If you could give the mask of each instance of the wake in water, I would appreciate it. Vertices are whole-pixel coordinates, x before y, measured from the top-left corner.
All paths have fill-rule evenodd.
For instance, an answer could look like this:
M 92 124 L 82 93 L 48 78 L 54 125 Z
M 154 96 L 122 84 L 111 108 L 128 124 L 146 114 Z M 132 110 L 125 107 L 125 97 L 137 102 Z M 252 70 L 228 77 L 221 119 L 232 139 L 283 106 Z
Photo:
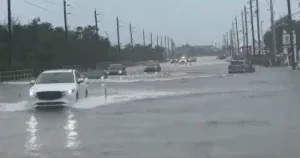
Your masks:
M 106 79 L 89 79 L 88 82 L 91 83 L 101 83 L 105 82 L 114 83 L 125 83 L 142 82 L 150 82 L 165 81 L 169 81 L 185 79 L 189 79 L 206 78 L 220 77 L 231 76 L 235 76 L 231 74 L 209 74 L 193 76 L 182 76 L 188 73 L 177 73 L 174 75 L 171 76 L 173 77 L 164 77 L 148 78 L 144 78 L 126 77 L 113 77 Z M 27 82 L 21 81 L 23 82 L 4 82 L 4 84 L 21 85 L 26 85 L 29 83 Z
M 19 101 L 21 102 L 9 103 L 0 103 L 0 112 L 3 111 L 11 112 L 20 111 L 28 110 L 29 108 L 25 105 L 27 105 L 27 101 Z
M 202 90 L 198 90 L 198 91 L 193 90 L 179 91 L 181 92 L 175 91 L 164 92 L 162 91 L 125 91 L 114 94 L 107 96 L 107 99 L 104 95 L 98 96 L 91 96 L 88 98 L 80 100 L 75 104 L 71 107 L 73 108 L 80 109 L 91 109 L 106 105 L 109 105 L 119 103 L 128 102 L 136 100 L 159 99 L 159 98 L 170 97 L 186 96 L 191 95 L 217 95 L 229 93 L 239 93 L 247 91 L 247 89 L 239 89 L 241 90 L 233 89 L 220 89 L 216 90 L 212 89 L 206 89 Z M 32 107 L 27 104 L 27 101 L 19 101 L 21 102 L 11 103 L 0 103 L 0 112 L 12 112 L 19 111 L 32 110 Z
M 235 75 L 227 74 L 209 74 L 205 75 L 189 76 L 179 76 L 184 73 L 178 73 L 172 77 L 166 78 L 149 78 L 135 79 L 119 78 L 101 79 L 89 79 L 89 83 L 109 82 L 114 83 L 125 83 L 142 82 L 150 82 L 165 81 L 169 81 L 185 79 L 189 79 L 206 78 L 222 77 L 229 76 L 233 76 Z M 177 74 L 178 76 L 176 76 Z

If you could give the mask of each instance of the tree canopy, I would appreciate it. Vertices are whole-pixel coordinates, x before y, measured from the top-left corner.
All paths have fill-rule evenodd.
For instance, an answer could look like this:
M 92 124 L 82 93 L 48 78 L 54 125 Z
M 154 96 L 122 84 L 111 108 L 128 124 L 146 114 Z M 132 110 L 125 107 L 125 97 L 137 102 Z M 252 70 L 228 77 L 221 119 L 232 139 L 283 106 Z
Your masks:
M 288 20 L 287 16 L 285 16 L 280 18 L 275 22 L 276 42 L 277 50 L 277 54 L 283 51 L 283 46 L 282 48 L 283 42 L 282 36 L 283 34 L 283 30 L 288 30 Z M 264 35 L 264 41 L 266 48 L 272 52 L 274 51 L 272 49 L 273 45 L 272 41 L 273 35 L 271 29 L 271 27 Z M 299 49 L 300 41 L 300 21 L 293 21 L 293 29 L 295 30 L 296 34 L 296 38 L 298 39 L 296 42 L 296 43 Z
M 160 61 L 164 59 L 164 48 L 157 46 L 154 49 L 151 45 L 145 46 L 139 44 L 132 46 L 128 44 L 119 52 L 117 46 L 111 44 L 109 39 L 96 35 L 96 26 L 86 26 L 84 27 L 80 26 L 73 30 L 68 30 L 67 43 L 65 39 L 65 30 L 61 27 L 53 27 L 51 23 L 47 22 L 43 22 L 38 18 L 32 19 L 32 21 L 25 25 L 15 20 L 14 21 L 12 29 L 13 31 L 12 36 L 13 40 L 12 61 L 12 69 L 18 69 L 33 68 L 35 72 L 45 69 L 59 68 L 64 65 L 80 65 L 85 68 L 95 68 L 96 63 L 101 62 L 109 62 L 111 61 L 116 62 L 126 60 L 137 61 L 152 60 L 156 60 Z M 0 71 L 9 70 L 8 63 L 8 38 L 9 36 L 7 26 L 6 24 L 0 24 Z

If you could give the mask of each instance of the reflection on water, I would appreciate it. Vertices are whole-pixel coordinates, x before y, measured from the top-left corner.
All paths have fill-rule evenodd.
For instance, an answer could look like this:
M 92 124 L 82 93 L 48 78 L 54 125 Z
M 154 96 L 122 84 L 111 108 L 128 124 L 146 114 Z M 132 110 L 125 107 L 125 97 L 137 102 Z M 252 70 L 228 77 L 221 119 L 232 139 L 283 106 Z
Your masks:
M 37 129 L 38 123 L 35 117 L 35 116 L 32 115 L 26 123 L 27 125 L 26 130 L 28 134 L 27 139 L 27 141 L 25 143 L 25 153 L 30 154 L 32 156 L 39 156 L 39 154 L 38 152 L 41 146 L 41 144 L 38 144 L 37 140 L 38 140 L 37 134 L 38 130 Z
M 67 121 L 65 126 L 64 127 L 66 135 L 66 142 L 65 147 L 69 149 L 78 149 L 80 142 L 78 139 L 78 134 L 76 130 L 77 124 L 77 122 L 76 122 L 74 114 L 70 111 L 67 111 Z

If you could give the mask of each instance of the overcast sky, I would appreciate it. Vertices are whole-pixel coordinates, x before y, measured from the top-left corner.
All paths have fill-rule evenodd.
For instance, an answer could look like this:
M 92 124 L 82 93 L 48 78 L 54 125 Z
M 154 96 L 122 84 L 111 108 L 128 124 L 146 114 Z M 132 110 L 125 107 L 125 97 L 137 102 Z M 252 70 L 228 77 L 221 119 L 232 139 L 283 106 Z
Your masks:
M 175 43 L 179 45 L 188 43 L 192 45 L 207 45 L 211 44 L 215 41 L 221 43 L 223 33 L 227 32 L 231 26 L 235 16 L 237 16 L 241 27 L 241 12 L 243 6 L 247 4 L 247 0 L 66 0 L 70 6 L 66 10 L 72 14 L 68 16 L 68 25 L 72 28 L 79 26 L 90 25 L 94 25 L 94 17 L 93 12 L 96 7 L 99 14 L 99 27 L 101 36 L 106 36 L 106 32 L 113 44 L 117 42 L 116 28 L 116 16 L 119 16 L 121 28 L 120 29 L 121 43 L 125 44 L 129 43 L 129 24 L 131 21 L 133 28 L 133 37 L 135 43 L 142 43 L 142 30 L 145 29 L 146 39 L 146 43 L 150 42 L 150 32 L 153 32 L 153 37 L 156 44 L 156 35 L 164 36 L 168 36 L 174 39 Z M 55 26 L 62 26 L 64 21 L 63 18 L 63 0 L 26 0 L 38 6 L 31 5 L 23 0 L 12 0 L 12 12 L 13 16 L 18 18 L 22 23 L 26 23 L 36 17 L 40 17 L 42 21 L 46 21 L 50 22 Z M 267 30 L 270 24 L 270 14 L 268 10 L 268 5 L 266 0 L 259 0 L 261 20 L 263 20 L 263 31 Z M 276 18 L 287 13 L 287 9 L 286 0 L 275 0 L 275 16 Z M 7 0 L 0 0 L 0 20 L 7 21 Z M 292 13 L 300 11 L 298 4 L 300 0 L 292 0 Z M 299 14 L 292 18 L 299 19 Z

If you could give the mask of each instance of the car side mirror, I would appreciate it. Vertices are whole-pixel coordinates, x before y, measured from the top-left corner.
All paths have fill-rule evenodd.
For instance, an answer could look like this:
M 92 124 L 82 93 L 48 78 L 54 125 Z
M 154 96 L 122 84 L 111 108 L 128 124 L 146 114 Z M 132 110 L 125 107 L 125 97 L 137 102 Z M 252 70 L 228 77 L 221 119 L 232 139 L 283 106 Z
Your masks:
M 79 78 L 77 81 L 78 84 L 80 84 L 84 82 L 84 79 L 83 78 Z
M 87 84 L 88 82 L 88 78 L 86 78 L 84 79 Z
M 30 83 L 30 85 L 34 85 L 35 84 L 35 80 L 31 80 Z

